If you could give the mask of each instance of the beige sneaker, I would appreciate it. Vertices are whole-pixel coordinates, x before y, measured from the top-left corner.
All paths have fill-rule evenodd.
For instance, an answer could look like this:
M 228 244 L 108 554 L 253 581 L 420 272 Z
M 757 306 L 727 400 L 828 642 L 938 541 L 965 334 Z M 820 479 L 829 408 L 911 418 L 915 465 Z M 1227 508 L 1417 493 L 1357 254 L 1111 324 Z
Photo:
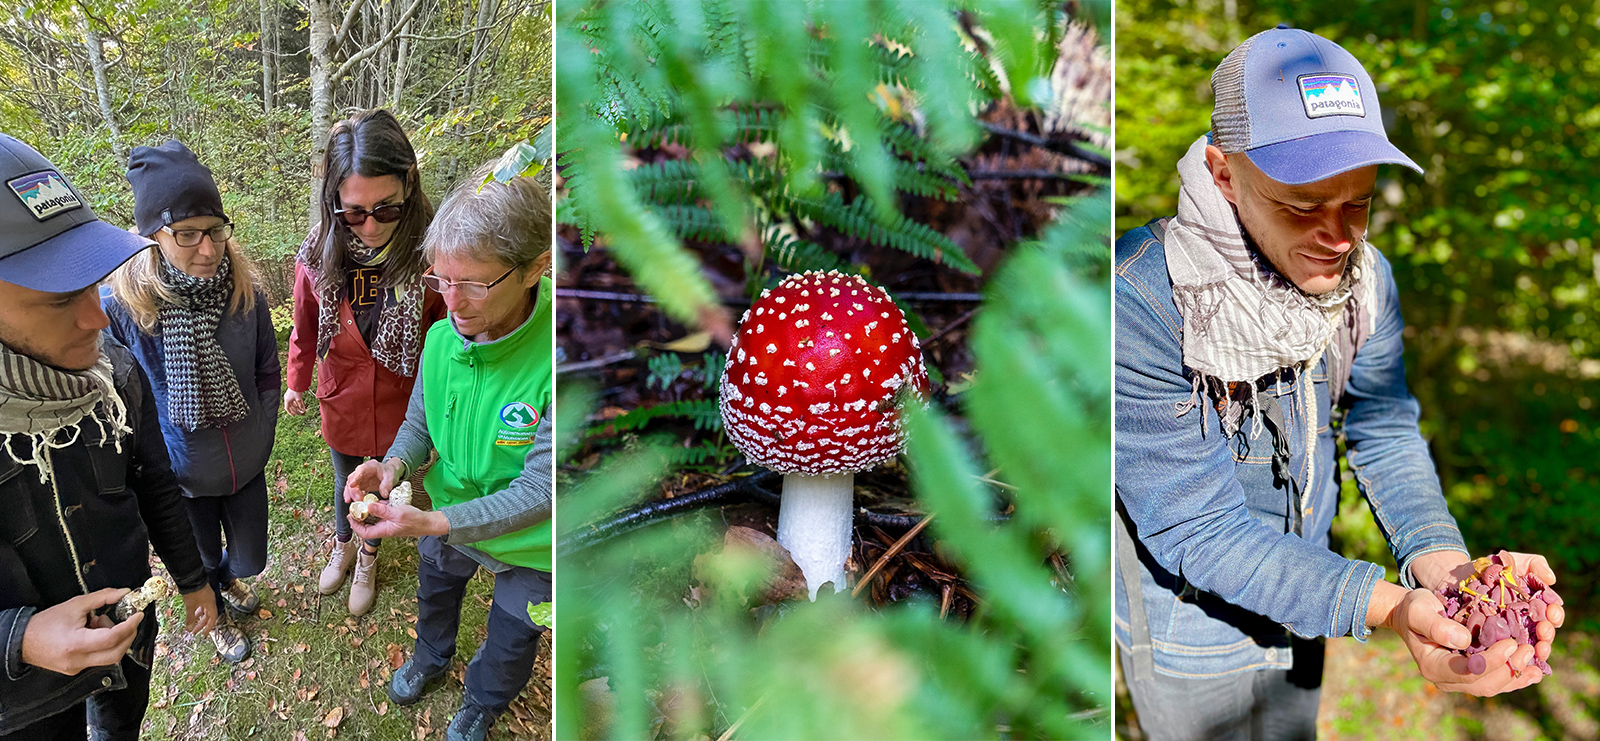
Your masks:
M 363 615 L 371 609 L 375 596 L 375 578 L 376 554 L 371 555 L 358 551 L 350 591 L 348 605 L 350 614 L 358 616 Z
M 321 594 L 329 595 L 339 590 L 343 584 L 346 575 L 355 564 L 360 540 L 353 536 L 349 542 L 340 543 L 335 535 L 329 562 L 321 572 L 318 589 Z

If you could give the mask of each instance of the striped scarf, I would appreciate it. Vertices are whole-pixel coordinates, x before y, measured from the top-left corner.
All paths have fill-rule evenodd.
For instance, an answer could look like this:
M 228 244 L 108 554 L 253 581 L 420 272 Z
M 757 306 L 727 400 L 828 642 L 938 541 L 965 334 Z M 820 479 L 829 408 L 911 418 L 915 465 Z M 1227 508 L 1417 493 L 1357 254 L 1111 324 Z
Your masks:
M 110 360 L 102 353 L 95 365 L 84 371 L 64 371 L 42 363 L 0 344 L 0 434 L 5 436 L 3 447 L 14 462 L 39 468 L 40 483 L 47 483 L 53 476 L 48 450 L 70 447 L 80 439 L 82 421 L 87 417 L 99 427 L 101 445 L 111 440 L 121 452 L 121 438 L 132 431 L 127 422 L 127 407 L 114 388 Z M 31 448 L 20 453 L 14 445 L 17 435 L 25 436 Z
M 225 252 L 216 274 L 210 278 L 197 278 L 178 269 L 162 258 L 161 279 L 178 300 L 158 307 L 168 391 L 168 415 L 173 424 L 186 431 L 225 427 L 246 417 L 250 411 L 244 400 L 238 379 L 217 340 L 216 335 L 224 310 L 232 295 L 233 282 L 230 260 Z
M 392 288 L 384 292 L 370 351 L 375 361 L 395 374 L 409 378 L 415 376 L 418 370 L 425 329 L 422 325 L 423 292 L 420 279 L 406 286 Z M 330 282 L 330 288 L 317 296 L 318 312 L 317 357 L 325 358 L 333 338 L 340 332 L 339 317 L 341 305 L 349 298 L 340 296 L 345 280 Z M 321 234 L 314 228 L 298 250 L 297 259 L 318 276 L 323 269 L 321 251 L 318 247 Z M 387 261 L 393 241 L 372 257 L 359 263 L 367 267 L 374 267 Z
M 1300 376 L 1327 356 L 1332 399 L 1337 403 L 1349 374 L 1356 346 L 1373 329 L 1375 290 L 1372 249 L 1364 240 L 1355 246 L 1341 283 L 1331 293 L 1309 296 L 1261 262 L 1247 244 L 1233 208 L 1216 185 L 1204 156 L 1208 138 L 1201 136 L 1178 163 L 1181 184 L 1177 218 L 1170 224 L 1164 244 L 1176 305 L 1185 322 L 1182 340 L 1183 363 L 1192 373 L 1193 392 L 1189 400 L 1176 406 L 1180 417 L 1206 398 L 1215 399 L 1225 434 L 1231 437 L 1241 429 L 1246 412 L 1254 411 L 1257 380 L 1291 371 Z M 1305 420 L 1308 456 L 1314 450 L 1316 430 L 1320 427 L 1311 383 L 1300 383 L 1299 405 Z M 1261 414 L 1255 414 L 1252 436 L 1261 430 Z

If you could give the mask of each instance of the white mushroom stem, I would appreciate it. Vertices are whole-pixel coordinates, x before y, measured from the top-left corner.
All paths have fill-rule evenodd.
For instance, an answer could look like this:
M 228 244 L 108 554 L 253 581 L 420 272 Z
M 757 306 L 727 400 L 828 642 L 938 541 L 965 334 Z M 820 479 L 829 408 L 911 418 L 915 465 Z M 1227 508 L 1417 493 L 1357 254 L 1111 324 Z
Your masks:
M 823 584 L 832 582 L 835 593 L 845 590 L 844 564 L 850 552 L 852 527 L 853 473 L 830 475 L 785 474 L 781 497 L 777 539 L 804 573 L 812 602 Z

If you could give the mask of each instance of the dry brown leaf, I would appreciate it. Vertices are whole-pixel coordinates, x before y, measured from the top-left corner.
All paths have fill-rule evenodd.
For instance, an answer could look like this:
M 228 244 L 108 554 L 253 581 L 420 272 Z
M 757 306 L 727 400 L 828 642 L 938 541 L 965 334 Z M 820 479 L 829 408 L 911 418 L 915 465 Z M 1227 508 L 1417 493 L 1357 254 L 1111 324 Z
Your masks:
M 389 705 L 387 701 L 383 701 L 377 705 L 376 712 L 379 716 L 385 716 L 389 709 Z
M 344 718 L 344 708 L 341 706 L 331 709 L 322 721 L 322 725 L 329 728 L 337 728 Z
M 404 660 L 401 647 L 399 645 L 390 643 L 387 647 L 387 659 L 391 670 L 397 670 L 404 664 Z

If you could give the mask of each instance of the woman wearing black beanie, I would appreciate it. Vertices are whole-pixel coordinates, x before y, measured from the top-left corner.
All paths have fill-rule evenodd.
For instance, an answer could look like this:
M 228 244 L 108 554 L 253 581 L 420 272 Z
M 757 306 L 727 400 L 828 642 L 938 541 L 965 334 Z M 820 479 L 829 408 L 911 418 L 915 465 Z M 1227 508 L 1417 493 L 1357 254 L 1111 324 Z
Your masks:
M 161 429 L 218 606 L 219 621 L 211 636 L 221 659 L 233 664 L 250 653 L 249 640 L 233 621 L 254 613 L 260 600 L 244 579 L 262 572 L 266 562 L 268 506 L 265 467 L 272 451 L 281 385 L 278 347 L 266 300 L 257 287 L 253 266 L 238 245 L 211 172 L 181 143 L 174 140 L 157 147 L 138 147 L 131 152 L 127 177 L 134 191 L 137 232 L 158 242 L 158 247 L 128 261 L 111 278 L 112 295 L 102 300 L 114 337 L 130 348 L 152 383 Z

